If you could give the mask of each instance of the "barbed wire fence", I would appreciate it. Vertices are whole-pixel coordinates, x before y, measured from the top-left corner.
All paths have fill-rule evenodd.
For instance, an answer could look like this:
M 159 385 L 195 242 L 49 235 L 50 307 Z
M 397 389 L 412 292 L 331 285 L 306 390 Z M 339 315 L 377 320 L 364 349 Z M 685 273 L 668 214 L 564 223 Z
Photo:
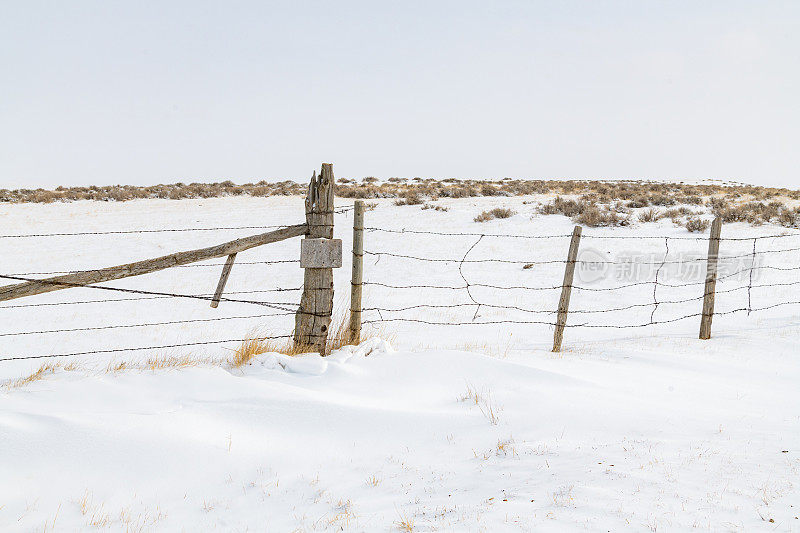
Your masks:
M 145 301 L 149 303 L 160 300 L 166 305 L 175 300 L 190 300 L 208 302 L 218 301 L 269 310 L 255 313 L 217 316 L 208 318 L 194 318 L 129 322 L 115 322 L 77 327 L 40 327 L 0 332 L 0 338 L 7 347 L 8 339 L 47 335 L 74 335 L 86 332 L 130 330 L 165 326 L 206 325 L 238 321 L 247 322 L 256 321 L 263 326 L 265 320 L 283 319 L 283 326 L 289 317 L 294 317 L 300 308 L 300 298 L 296 295 L 305 290 L 303 286 L 280 286 L 242 290 L 226 291 L 226 296 L 204 293 L 165 291 L 83 283 L 44 280 L 34 276 L 55 276 L 88 273 L 94 270 L 64 270 L 0 273 L 0 280 L 6 280 L 10 283 L 18 282 L 55 285 L 59 288 L 77 288 L 126 296 L 102 298 L 80 298 L 54 302 L 0 303 L 0 313 L 47 308 L 59 309 L 70 306 L 114 305 Z M 148 351 L 155 352 L 177 348 L 213 345 L 233 345 L 254 341 L 290 340 L 295 336 L 291 333 L 276 335 L 250 335 L 239 338 L 216 338 L 141 346 L 118 346 L 66 352 L 9 354 L 0 349 L 0 361 L 9 361 Z M 281 230 L 293 227 L 285 225 L 243 225 L 237 226 L 164 228 L 121 230 L 9 234 L 0 234 L 0 240 L 13 240 L 59 238 L 85 238 L 93 236 L 128 236 L 145 235 L 149 238 L 157 234 L 257 230 Z M 255 261 L 236 261 L 237 266 L 265 266 L 295 264 L 300 265 L 300 259 L 285 259 Z M 172 268 L 221 268 L 225 264 L 214 262 L 173 265 Z M 353 210 L 352 206 L 332 210 L 331 215 L 345 215 Z M 267 298 L 272 294 L 295 295 L 295 300 Z M 303 310 L 305 314 L 314 316 L 313 311 Z M 0 323 L 11 321 L 0 318 Z
M 599 258 L 598 250 L 584 248 L 577 258 L 513 258 L 502 253 L 475 255 L 481 245 L 494 241 L 542 243 L 552 240 L 565 255 L 571 234 L 541 235 L 502 234 L 380 228 L 372 226 L 363 228 L 368 235 L 386 234 L 438 239 L 436 248 L 452 250 L 455 238 L 463 242 L 463 253 L 430 257 L 394 249 L 378 249 L 373 243 L 362 251 L 374 273 L 391 267 L 380 262 L 387 260 L 405 263 L 399 268 L 406 272 L 425 270 L 427 265 L 449 269 L 455 283 L 398 282 L 386 281 L 367 276 L 361 284 L 387 292 L 390 298 L 382 298 L 371 295 L 363 309 L 362 325 L 376 327 L 389 323 L 405 323 L 439 327 L 526 325 L 554 328 L 637 329 L 695 319 L 708 320 L 710 328 L 711 317 L 745 313 L 750 314 L 779 307 L 800 304 L 798 297 L 755 305 L 752 292 L 757 289 L 788 287 L 800 284 L 800 279 L 784 279 L 766 283 L 757 282 L 758 272 L 775 271 L 783 275 L 800 270 L 796 253 L 788 264 L 766 264 L 764 260 L 800 251 L 800 246 L 767 246 L 777 240 L 795 239 L 800 245 L 800 233 L 784 233 L 759 236 L 717 236 L 724 249 L 712 261 L 714 280 L 725 284 L 721 289 L 703 289 L 707 284 L 709 257 L 701 248 L 714 236 L 660 236 L 583 234 L 582 239 L 591 243 L 616 241 L 638 245 L 643 242 L 663 243 L 662 252 L 645 257 Z M 521 272 L 542 267 L 564 267 L 571 261 L 589 282 L 570 284 L 569 290 L 587 294 L 573 299 L 574 308 L 568 309 L 569 321 L 561 325 L 556 319 L 559 310 L 554 297 L 566 289 L 563 283 L 556 283 L 558 270 L 534 276 L 553 280 L 552 284 L 523 284 L 518 282 Z M 633 287 L 639 287 L 638 295 L 648 299 L 629 303 L 591 307 L 586 304 L 601 302 L 600 293 L 607 293 L 616 301 L 619 293 Z M 745 293 L 747 303 L 713 311 L 714 295 Z M 402 292 L 415 292 L 418 303 L 400 306 L 379 304 Z M 506 300 L 509 293 L 536 295 L 531 299 L 543 305 L 517 305 Z M 664 274 L 671 265 L 696 274 L 672 281 Z M 492 271 L 478 279 L 465 271 L 471 265 L 492 267 Z M 725 253 L 725 244 L 747 244 L 751 248 L 745 253 Z M 675 252 L 676 244 L 697 245 L 693 254 Z M 461 318 L 449 319 L 441 316 L 446 311 L 462 311 Z M 632 271 L 629 279 L 609 274 L 613 271 Z M 712 313 L 704 312 L 702 306 L 711 299 Z M 650 267 L 650 276 L 636 272 L 643 267 Z M 668 297 L 674 291 L 685 293 L 682 297 Z M 500 267 L 520 269 L 515 271 L 497 271 Z M 476 294 L 476 289 L 487 289 L 481 297 Z M 550 306 L 545 295 L 553 293 Z M 664 316 L 667 308 L 678 311 Z M 441 297 L 442 292 L 451 293 L 451 297 Z M 743 283 L 730 288 L 737 280 Z M 502 284 L 501 279 L 514 280 Z M 396 242 L 392 238 L 381 242 Z M 515 248 L 506 244 L 503 249 Z
M 710 295 L 706 288 L 709 257 L 703 250 L 710 236 L 616 235 L 585 233 L 580 237 L 585 244 L 576 258 L 564 257 L 571 234 L 537 235 L 437 231 L 367 226 L 358 229 L 369 236 L 383 234 L 393 237 L 375 242 L 367 237 L 368 246 L 354 254 L 354 275 L 356 262 L 369 261 L 366 278 L 357 282 L 360 303 L 360 287 L 389 294 L 386 299 L 373 292 L 358 309 L 358 326 L 377 328 L 384 324 L 404 323 L 435 327 L 492 326 L 508 325 L 598 329 L 639 329 L 706 317 L 700 305 L 715 295 L 743 295 L 743 302 L 713 312 L 713 316 L 756 313 L 780 307 L 800 304 L 800 299 L 787 297 L 779 301 L 760 302 L 753 293 L 760 289 L 790 288 L 800 284 L 800 279 L 787 278 L 800 269 L 795 253 L 800 251 L 800 233 L 780 233 L 757 236 L 718 236 L 722 249 L 715 262 L 715 281 L 723 284 Z M 0 332 L 2 340 L 43 335 L 73 335 L 94 331 L 133 330 L 166 326 L 207 325 L 218 322 L 281 320 L 295 315 L 301 305 L 295 295 L 305 287 L 291 285 L 228 291 L 218 301 L 256 307 L 261 311 L 220 317 L 118 322 L 72 327 L 38 327 Z M 215 301 L 214 293 L 175 292 L 82 283 L 55 283 L 113 294 L 110 298 L 83 298 L 64 301 L 0 304 L 0 312 L 46 307 L 85 306 L 143 301 L 154 303 L 182 300 Z M 291 334 L 236 338 L 217 338 L 143 346 L 130 346 L 35 354 L 0 354 L 0 361 L 173 349 L 181 347 L 240 343 L 252 340 L 279 340 L 292 338 Z M 0 235 L 0 239 L 84 238 L 91 236 L 136 235 L 253 230 L 281 230 L 290 226 L 234 226 L 12 234 Z M 570 282 L 569 290 L 576 292 L 566 323 L 559 323 L 557 297 L 566 288 L 560 273 L 572 262 L 578 271 L 578 283 Z M 400 236 L 433 240 L 435 249 L 449 250 L 441 255 L 428 255 L 383 247 Z M 2 272 L 0 278 L 12 282 L 44 282 L 36 277 L 89 272 L 75 271 Z M 635 249 L 648 242 L 654 251 L 640 256 L 630 254 L 610 258 L 605 246 L 610 242 L 630 243 Z M 281 258 L 235 263 L 258 267 L 299 263 L 299 259 Z M 519 242 L 535 243 L 548 253 L 546 257 L 521 256 Z M 428 281 L 433 268 L 449 274 L 451 283 Z M 176 265 L 180 268 L 221 268 L 222 262 Z M 773 272 L 780 278 L 761 283 L 763 272 Z M 526 283 L 522 273 L 532 272 L 539 283 Z M 355 207 L 332 210 L 333 215 L 348 215 Z M 509 301 L 511 295 L 539 305 Z M 670 272 L 673 267 L 685 271 L 683 277 Z M 418 281 L 408 272 L 415 272 L 425 279 Z M 748 249 L 731 250 L 731 243 Z M 779 256 L 784 262 L 769 262 Z M 456 319 L 445 313 L 456 312 Z M 606 306 L 608 297 L 615 301 Z

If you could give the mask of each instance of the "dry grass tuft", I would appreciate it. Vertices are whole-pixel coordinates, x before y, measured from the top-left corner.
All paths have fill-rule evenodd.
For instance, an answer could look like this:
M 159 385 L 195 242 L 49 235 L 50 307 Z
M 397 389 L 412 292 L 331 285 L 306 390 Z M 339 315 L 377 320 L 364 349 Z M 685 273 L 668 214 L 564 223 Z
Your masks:
M 474 219 L 475 222 L 484 222 L 495 219 L 504 219 L 509 218 L 517 213 L 509 208 L 495 208 L 488 211 L 484 211 L 476 217 Z
M 224 360 L 219 358 L 203 358 L 190 355 L 182 355 L 178 356 L 158 356 L 149 358 L 143 363 L 127 364 L 125 368 L 136 369 L 144 369 L 153 371 L 171 368 L 179 369 L 199 366 L 206 364 L 219 364 Z
M 518 456 L 518 453 L 516 449 L 516 443 L 512 436 L 508 438 L 498 440 L 496 447 L 495 455 L 500 456 Z
M 606 206 L 601 208 L 594 206 L 590 206 L 573 219 L 579 224 L 590 227 L 598 227 L 605 226 L 609 227 L 626 226 L 630 224 L 630 219 L 625 215 L 620 215 L 614 208 Z
M 292 356 L 304 353 L 310 353 L 316 350 L 309 346 L 297 345 L 290 339 L 280 342 L 258 339 L 258 337 L 244 341 L 228 360 L 231 367 L 238 368 L 249 363 L 257 355 L 272 352 Z M 354 344 L 349 327 L 350 316 L 349 311 L 333 318 L 327 341 L 326 347 L 323 355 L 328 355 L 333 351 L 345 346 Z
M 467 391 L 460 397 L 458 399 L 459 402 L 466 402 L 471 403 L 477 406 L 483 399 L 479 391 L 474 386 L 467 382 Z
M 395 205 L 401 206 L 402 205 L 418 205 L 423 204 L 424 201 L 422 197 L 418 192 L 414 191 L 406 191 L 399 199 L 395 201 Z
M 57 363 L 46 363 L 41 365 L 38 369 L 29 375 L 5 382 L 4 387 L 8 390 L 10 390 L 26 386 L 33 382 L 41 380 L 45 377 L 54 373 L 61 366 Z
M 413 533 L 415 526 L 415 520 L 413 516 L 408 516 L 402 513 L 398 513 L 400 518 L 394 523 L 395 527 L 400 531 L 408 533 Z
M 498 425 L 499 421 L 499 409 L 493 401 L 490 395 L 488 393 L 482 403 L 478 405 L 479 408 L 483 414 L 492 425 Z
M 115 373 L 124 370 L 129 366 L 125 361 L 116 363 L 114 362 L 109 362 L 106 371 L 110 373 Z
M 423 210 L 433 210 L 442 212 L 446 212 L 450 209 L 446 207 L 441 205 L 435 204 L 425 204 L 420 208 Z
M 655 208 L 652 207 L 648 209 L 639 213 L 638 218 L 640 222 L 646 223 L 655 222 L 659 220 L 663 215 Z
M 283 342 L 277 342 L 270 340 L 255 339 L 245 340 L 228 360 L 232 367 L 237 368 L 244 366 L 250 363 L 255 356 L 264 353 L 280 353 L 286 355 L 292 356 L 313 351 L 310 347 L 299 345 L 294 345 L 290 339 Z
M 575 222 L 582 225 L 592 227 L 608 226 L 612 227 L 629 225 L 630 221 L 628 214 L 630 209 L 619 204 L 607 205 L 598 204 L 598 195 L 585 195 L 576 200 L 556 197 L 551 203 L 542 205 L 539 209 L 540 214 L 561 214 L 570 218 Z M 602 198 L 601 200 L 611 201 L 610 198 Z
M 458 398 L 458 401 L 472 404 L 478 407 L 481 412 L 493 426 L 499 424 L 499 412 L 500 410 L 492 400 L 490 390 L 482 393 L 475 387 L 467 382 L 467 389 L 465 394 Z
M 690 232 L 697 232 L 702 233 L 706 231 L 710 227 L 710 222 L 696 217 L 690 217 L 686 219 L 685 225 L 686 229 Z

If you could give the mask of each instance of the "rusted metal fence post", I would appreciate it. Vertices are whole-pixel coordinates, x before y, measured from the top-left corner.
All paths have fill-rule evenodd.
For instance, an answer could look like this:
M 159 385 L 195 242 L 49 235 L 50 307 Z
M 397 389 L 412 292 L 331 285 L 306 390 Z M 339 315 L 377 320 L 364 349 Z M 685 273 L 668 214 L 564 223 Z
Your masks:
M 334 218 L 334 177 L 332 164 L 323 163 L 319 177 L 314 173 L 310 182 L 305 202 L 306 220 L 309 234 L 301 241 L 301 265 L 304 269 L 304 283 L 300 306 L 296 314 L 296 322 L 294 336 L 294 344 L 301 349 L 307 348 L 325 354 L 333 307 L 333 268 L 341 267 L 341 240 L 333 240 Z
M 350 342 L 356 344 L 360 343 L 362 303 L 363 261 L 363 246 L 364 216 L 365 207 L 363 200 L 356 200 L 354 206 L 353 233 L 352 268 L 351 287 L 350 312 Z
M 717 277 L 718 265 L 718 259 L 722 221 L 720 217 L 716 217 L 712 223 L 709 241 L 705 285 L 699 338 L 705 340 L 710 339 L 711 335 L 711 327 L 714 310 L 715 296 L 715 289 Z
M 558 310 L 554 340 L 552 352 L 560 352 L 564 331 L 566 324 L 577 256 L 582 229 L 581 226 L 575 226 L 572 235 L 565 270 Z

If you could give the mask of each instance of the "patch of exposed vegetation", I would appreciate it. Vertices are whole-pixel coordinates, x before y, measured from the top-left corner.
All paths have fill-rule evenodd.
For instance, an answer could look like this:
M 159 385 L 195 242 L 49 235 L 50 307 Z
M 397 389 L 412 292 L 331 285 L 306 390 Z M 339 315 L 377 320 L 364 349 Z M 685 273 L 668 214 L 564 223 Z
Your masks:
M 442 198 L 455 198 L 539 195 L 556 196 L 540 208 L 541 214 L 562 214 L 581 224 L 592 226 L 623 226 L 634 222 L 647 223 L 669 218 L 673 223 L 684 226 L 695 216 L 705 214 L 723 217 L 723 222 L 743 222 L 755 225 L 773 223 L 788 227 L 800 227 L 800 208 L 788 204 L 800 199 L 800 191 L 738 184 L 717 185 L 713 184 L 660 183 L 641 181 L 491 180 L 477 180 L 413 178 L 394 177 L 382 182 L 372 176 L 359 180 L 344 178 L 338 180 L 335 193 L 338 197 L 375 199 L 394 198 L 397 205 L 421 205 L 423 209 L 447 210 L 427 203 Z M 82 200 L 115 201 L 156 198 L 165 199 L 191 199 L 236 196 L 283 196 L 304 194 L 307 186 L 291 181 L 246 183 L 241 186 L 227 180 L 213 183 L 179 183 L 148 186 L 125 186 L 59 187 L 55 190 L 33 189 L 0 189 L 0 202 L 15 203 L 46 203 Z
M 495 219 L 504 219 L 509 218 L 517 213 L 509 208 L 495 208 L 488 211 L 484 211 L 474 218 L 474 222 L 484 222 Z

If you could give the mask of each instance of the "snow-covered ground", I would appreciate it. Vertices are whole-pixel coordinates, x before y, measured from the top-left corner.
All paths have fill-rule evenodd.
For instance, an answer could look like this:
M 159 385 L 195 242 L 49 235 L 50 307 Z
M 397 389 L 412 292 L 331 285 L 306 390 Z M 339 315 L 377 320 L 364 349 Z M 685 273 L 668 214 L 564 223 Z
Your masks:
M 666 262 L 658 279 L 678 287 L 658 286 L 654 300 L 652 283 L 611 291 L 574 290 L 570 308 L 587 311 L 641 305 L 620 311 L 569 315 L 571 325 L 633 325 L 664 321 L 644 328 L 567 328 L 562 354 L 551 354 L 552 326 L 519 323 L 449 326 L 388 322 L 365 326 L 365 336 L 380 336 L 327 357 L 265 354 L 243 369 L 203 365 L 185 369 L 107 371 L 110 362 L 135 361 L 162 354 L 224 357 L 237 343 L 147 351 L 93 354 L 61 359 L 76 362 L 76 370 L 61 369 L 23 387 L 0 390 L 0 530 L 254 531 L 325 530 L 382 531 L 397 529 L 460 531 L 682 531 L 800 531 L 797 442 L 800 438 L 799 306 L 787 305 L 758 312 L 717 315 L 709 342 L 696 339 L 700 319 L 668 320 L 699 312 L 700 302 L 664 303 L 702 295 L 702 275 Z M 257 316 L 281 311 L 243 302 L 224 302 L 214 311 L 205 301 L 170 298 L 59 305 L 37 305 L 143 296 L 88 289 L 66 290 L 0 304 L 0 334 L 185 320 L 232 319 L 120 329 L 1 336 L 0 357 L 65 353 L 288 334 L 292 316 Z M 560 285 L 564 263 L 537 263 L 565 258 L 569 238 L 523 239 L 367 231 L 366 250 L 443 259 L 467 259 L 502 258 L 509 263 L 426 263 L 385 255 L 367 255 L 365 280 L 391 285 L 516 285 L 543 287 Z M 41 233 L 284 224 L 302 221 L 302 199 L 294 197 L 28 205 L 0 205 L 1 234 Z M 108 266 L 211 244 L 260 231 L 232 230 L 0 239 L 0 273 L 24 274 Z M 534 197 L 441 200 L 450 211 L 442 212 L 380 200 L 367 214 L 367 227 L 536 236 L 569 234 L 573 224 L 563 216 L 535 216 Z M 746 271 L 718 283 L 717 311 L 793 302 L 798 285 L 760 286 L 798 281 L 796 269 L 800 236 L 758 240 L 758 250 L 792 250 L 758 257 L 762 264 L 779 268 L 749 271 L 753 241 L 723 241 L 722 253 L 737 256 L 727 268 Z M 605 236 L 698 237 L 665 221 L 613 229 L 585 228 L 581 248 L 587 259 L 660 263 L 669 245 L 669 259 L 688 261 L 705 253 L 705 239 L 599 239 Z M 486 305 L 365 313 L 365 320 L 403 317 L 432 322 L 552 321 L 554 316 L 507 308 L 554 310 L 560 291 L 503 290 L 472 286 L 472 297 Z M 300 287 L 303 275 L 297 263 L 261 264 L 257 262 L 297 258 L 300 243 L 296 239 L 239 253 L 226 292 L 232 298 L 268 301 L 285 307 L 298 302 L 299 292 L 241 292 Z M 113 282 L 109 286 L 188 294 L 210 293 L 222 267 L 199 265 Z M 473 303 L 465 290 L 366 286 L 363 306 L 395 309 L 410 306 Z M 636 272 L 614 266 L 600 272 L 578 272 L 578 283 L 588 288 L 611 288 L 653 278 L 654 270 Z M 30 373 L 48 359 L 0 362 L 0 380 L 5 382 Z M 781 227 L 725 225 L 722 236 L 764 236 L 785 233 Z M 479 212 L 498 205 L 514 208 L 516 216 L 481 224 L 471 221 Z M 335 276 L 338 308 L 348 307 L 349 257 Z M 351 213 L 336 215 L 336 232 L 350 248 Z

